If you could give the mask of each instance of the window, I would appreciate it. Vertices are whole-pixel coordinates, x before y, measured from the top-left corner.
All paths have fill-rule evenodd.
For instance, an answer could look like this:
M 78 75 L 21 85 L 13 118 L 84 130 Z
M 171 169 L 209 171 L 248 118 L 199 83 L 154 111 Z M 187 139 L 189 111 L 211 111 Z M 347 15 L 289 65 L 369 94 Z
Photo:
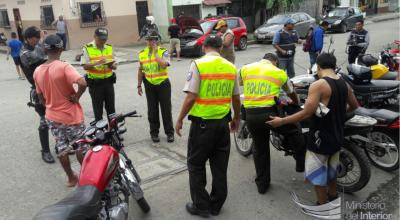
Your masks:
M 10 23 L 8 15 L 7 9 L 1 9 L 0 12 L 0 27 L 10 27 Z
M 102 2 L 91 2 L 89 3 L 79 3 L 80 20 L 81 26 L 82 27 L 92 27 L 103 26 L 107 25 L 105 15 Z
M 295 23 L 297 23 L 301 21 L 300 18 L 301 17 L 297 14 L 295 14 L 292 16 L 292 20 L 293 19 Z
M 303 23 L 303 21 L 308 21 L 309 19 L 309 17 L 305 14 L 299 14 L 300 19 Z
M 361 12 L 359 8 L 354 8 L 355 14 L 357 15 L 361 14 Z
M 238 19 L 230 19 L 226 20 L 229 30 L 230 29 L 232 29 L 240 27 L 240 23 L 239 23 Z
M 48 6 L 42 6 L 40 7 L 41 11 L 41 28 L 44 29 L 53 29 L 52 23 L 53 23 L 55 19 L 54 16 L 53 9 L 51 5 L 46 5 Z

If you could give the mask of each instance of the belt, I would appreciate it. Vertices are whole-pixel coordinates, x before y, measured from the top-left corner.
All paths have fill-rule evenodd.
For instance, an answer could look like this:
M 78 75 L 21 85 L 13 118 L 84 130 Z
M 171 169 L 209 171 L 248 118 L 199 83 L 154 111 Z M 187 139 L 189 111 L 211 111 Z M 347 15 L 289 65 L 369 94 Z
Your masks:
M 194 123 L 201 123 L 205 124 L 210 123 L 215 123 L 224 121 L 229 122 L 232 120 L 231 115 L 229 112 L 226 116 L 220 119 L 205 119 L 198 117 L 190 115 L 189 114 L 188 119 Z
M 276 106 L 274 105 L 275 106 L 266 107 L 250 108 L 246 108 L 246 113 L 251 114 L 261 114 L 267 112 L 276 112 L 277 110 Z

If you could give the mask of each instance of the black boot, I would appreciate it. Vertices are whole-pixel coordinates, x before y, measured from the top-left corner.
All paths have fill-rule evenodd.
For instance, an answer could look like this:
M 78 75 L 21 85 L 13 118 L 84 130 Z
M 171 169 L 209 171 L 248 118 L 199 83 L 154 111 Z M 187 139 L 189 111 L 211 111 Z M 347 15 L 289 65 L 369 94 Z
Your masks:
M 196 215 L 200 216 L 204 218 L 209 218 L 209 214 L 210 215 L 208 210 L 201 210 L 194 206 L 193 203 L 190 202 L 186 204 L 186 210 L 192 215 Z
M 49 134 L 48 127 L 46 126 L 40 126 L 38 130 L 39 130 L 39 135 L 40 141 L 42 148 L 41 153 L 42 151 L 42 158 L 44 162 L 49 163 L 55 163 L 55 161 L 53 157 L 50 152 L 49 145 Z

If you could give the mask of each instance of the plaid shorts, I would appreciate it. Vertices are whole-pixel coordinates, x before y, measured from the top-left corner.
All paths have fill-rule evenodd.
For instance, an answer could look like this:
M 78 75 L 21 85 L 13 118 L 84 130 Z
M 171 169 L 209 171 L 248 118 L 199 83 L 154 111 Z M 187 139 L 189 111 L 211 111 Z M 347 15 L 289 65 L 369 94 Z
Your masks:
M 72 150 L 71 144 L 72 144 L 80 137 L 82 133 L 85 129 L 85 127 L 84 123 L 79 124 L 75 125 L 67 125 L 48 120 L 48 124 L 50 128 L 51 132 L 54 137 L 56 142 L 55 147 L 56 153 L 58 157 L 60 157 Z
M 327 186 L 330 181 L 336 179 L 337 174 L 337 170 L 339 163 L 339 158 L 340 152 L 336 152 L 335 154 L 331 155 L 325 155 L 319 154 L 309 151 L 306 152 L 305 167 L 305 177 L 312 185 L 323 186 Z

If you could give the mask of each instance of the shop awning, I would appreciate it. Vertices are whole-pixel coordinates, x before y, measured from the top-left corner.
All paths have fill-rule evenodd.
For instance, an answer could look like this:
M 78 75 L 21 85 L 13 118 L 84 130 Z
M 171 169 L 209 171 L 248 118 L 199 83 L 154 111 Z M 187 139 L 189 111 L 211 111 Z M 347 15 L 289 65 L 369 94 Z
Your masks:
M 232 2 L 229 0 L 203 0 L 203 4 L 208 6 L 219 5 L 224 4 L 228 4 Z

